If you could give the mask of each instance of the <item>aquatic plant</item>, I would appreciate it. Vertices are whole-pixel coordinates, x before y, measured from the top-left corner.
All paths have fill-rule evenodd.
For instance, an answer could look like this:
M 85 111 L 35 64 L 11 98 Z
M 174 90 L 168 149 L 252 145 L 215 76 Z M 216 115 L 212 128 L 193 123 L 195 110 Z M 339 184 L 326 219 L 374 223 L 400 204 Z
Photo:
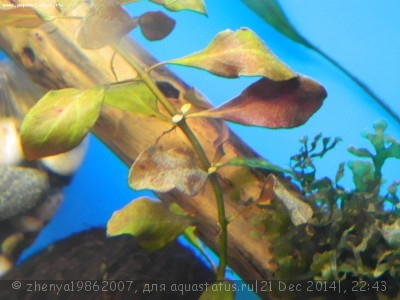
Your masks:
M 354 189 L 349 191 L 338 184 L 345 171 L 345 163 L 340 164 L 335 180 L 325 177 L 320 179 L 316 178 L 314 161 L 330 152 L 341 139 L 336 139 L 329 143 L 330 139 L 318 135 L 310 143 L 306 137 L 300 140 L 301 145 L 300 153 L 292 156 L 292 170 L 306 201 L 313 209 L 313 217 L 305 224 L 297 227 L 291 222 L 286 209 L 279 203 L 272 203 L 264 222 L 267 234 L 273 241 L 273 251 L 280 267 L 275 277 L 289 279 L 350 280 L 363 281 L 384 280 L 393 285 L 385 291 L 394 299 L 399 295 L 400 268 L 399 217 L 399 199 L 396 191 L 399 181 L 392 183 L 383 195 L 381 191 L 383 182 L 381 170 L 387 158 L 400 158 L 399 153 L 400 142 L 385 133 L 387 123 L 381 120 L 374 124 L 375 133 L 367 132 L 363 136 L 369 140 L 375 150 L 375 154 L 364 148 L 349 147 L 349 151 L 359 157 L 369 159 L 365 161 L 349 161 L 348 166 L 353 175 Z M 387 202 L 392 204 L 388 209 Z M 377 293 L 382 291 L 376 289 Z
M 128 43 L 123 36 L 138 27 L 147 39 L 156 40 L 167 36 L 174 26 L 174 21 L 163 13 L 148 12 L 132 18 L 119 5 L 137 1 L 107 1 L 93 0 L 86 13 L 76 18 L 71 12 L 85 5 L 77 1 L 57 1 L 61 9 L 52 15 L 29 8 L 16 11 L 17 18 L 9 18 L 6 26 L 23 26 L 34 27 L 39 24 L 61 19 L 81 19 L 79 26 L 68 28 L 69 35 L 78 37 L 71 42 L 74 55 L 68 56 L 68 61 L 58 61 L 54 65 L 42 56 L 44 46 L 35 46 L 36 41 L 54 37 L 53 45 L 63 40 L 56 35 L 49 36 L 41 31 L 34 31 L 35 39 L 21 49 L 15 47 L 8 51 L 21 61 L 32 65 L 35 72 L 50 75 L 37 78 L 40 83 L 54 89 L 39 100 L 24 119 L 21 130 L 24 151 L 27 158 L 34 159 L 67 151 L 78 145 L 89 132 L 93 131 L 105 140 L 131 168 L 128 181 L 133 189 L 152 189 L 165 203 L 157 202 L 147 198 L 138 199 L 113 214 L 108 224 L 108 235 L 131 234 L 136 236 L 141 246 L 150 250 L 159 249 L 183 233 L 200 250 L 202 245 L 196 235 L 200 235 L 218 252 L 220 260 L 215 272 L 218 280 L 225 280 L 225 269 L 228 262 L 239 269 L 245 279 L 271 278 L 274 271 L 276 278 L 288 278 L 290 274 L 305 274 L 303 278 L 333 278 L 320 272 L 325 266 L 319 267 L 325 260 L 319 258 L 315 244 L 338 244 L 336 234 L 342 234 L 345 244 L 353 231 L 338 220 L 341 210 L 336 204 L 340 198 L 344 208 L 353 207 L 346 202 L 357 193 L 348 193 L 338 186 L 338 182 L 344 169 L 343 164 L 334 183 L 330 179 L 316 180 L 313 158 L 324 156 L 339 140 L 322 139 L 323 149 L 313 154 L 321 137 L 316 138 L 307 148 L 307 140 L 303 140 L 304 150 L 292 159 L 295 165 L 290 171 L 258 157 L 255 153 L 241 144 L 221 120 L 253 126 L 273 128 L 291 128 L 303 124 L 320 108 L 326 95 L 325 89 L 318 83 L 295 72 L 275 57 L 253 31 L 247 28 L 221 31 L 206 48 L 190 55 L 160 63 L 152 60 L 143 50 Z M 178 80 L 165 67 L 167 63 L 203 69 L 213 74 L 230 78 L 242 76 L 257 76 L 262 78 L 243 90 L 242 94 L 214 109 L 201 95 Z M 170 10 L 190 9 L 205 14 L 204 1 L 152 1 Z M 67 79 L 60 75 L 72 65 L 87 68 L 79 80 Z M 91 55 L 103 62 L 92 69 L 88 67 Z M 320 236 L 333 220 L 337 221 L 330 235 Z M 0 13 L 9 17 L 13 13 L 12 9 Z M 300 245 L 309 251 L 301 257 Z M 357 211 L 353 209 L 348 213 L 354 218 Z M 383 157 L 374 160 L 383 163 Z M 392 187 L 391 198 L 396 197 Z

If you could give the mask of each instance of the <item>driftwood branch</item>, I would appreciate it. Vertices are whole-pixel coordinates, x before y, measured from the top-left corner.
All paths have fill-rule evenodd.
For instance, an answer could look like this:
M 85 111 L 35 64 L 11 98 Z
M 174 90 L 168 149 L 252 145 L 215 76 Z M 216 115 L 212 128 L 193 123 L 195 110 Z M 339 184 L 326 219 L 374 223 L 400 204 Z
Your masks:
M 47 89 L 56 89 L 68 87 L 85 88 L 118 80 L 130 79 L 138 76 L 128 63 L 109 46 L 98 50 L 84 50 L 77 44 L 75 36 L 81 20 L 58 18 L 51 22 L 32 29 L 8 28 L 0 31 L 0 46 L 14 61 L 25 69 L 36 83 Z M 226 167 L 220 171 L 220 181 L 224 191 L 224 197 L 229 225 L 229 264 L 243 279 L 271 279 L 277 267 L 270 252 L 270 243 L 265 239 L 255 238 L 253 233 L 259 231 L 251 222 L 251 218 L 263 216 L 263 211 L 256 206 L 246 207 L 241 200 L 258 199 L 267 174 L 253 171 L 246 168 Z M 121 159 L 130 166 L 140 152 L 154 143 L 159 136 L 170 129 L 170 124 L 151 117 L 126 112 L 105 106 L 93 132 Z M 210 185 L 206 184 L 205 188 L 195 198 L 190 198 L 177 191 L 158 194 L 159 198 L 166 203 L 176 202 L 187 211 L 201 220 L 198 229 L 199 236 L 213 249 L 218 253 L 218 227 L 216 202 Z M 150 73 L 172 104 L 177 108 L 190 101 L 196 110 L 202 110 L 206 104 L 187 97 L 192 91 L 184 82 L 165 68 L 158 68 Z M 202 119 L 190 119 L 188 122 L 212 162 L 216 152 L 213 144 L 222 129 L 220 122 Z M 231 132 L 230 139 L 223 145 L 226 158 L 241 156 L 248 157 L 256 156 L 255 152 Z M 124 38 L 119 44 L 126 55 L 138 57 L 145 68 L 156 62 L 147 52 L 129 38 Z M 165 136 L 166 143 L 177 144 L 189 144 L 183 134 L 175 130 Z M 51 15 L 60 14 L 54 7 L 45 12 Z M 81 15 L 85 12 L 85 8 L 80 7 L 81 11 L 75 13 Z

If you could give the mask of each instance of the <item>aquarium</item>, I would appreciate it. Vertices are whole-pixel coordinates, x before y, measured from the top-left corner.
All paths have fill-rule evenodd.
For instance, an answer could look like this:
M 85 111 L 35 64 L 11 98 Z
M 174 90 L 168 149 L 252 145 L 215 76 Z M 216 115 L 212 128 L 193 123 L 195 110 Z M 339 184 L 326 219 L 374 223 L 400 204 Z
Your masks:
M 0 35 L 0 45 L 4 50 L 3 60 L 8 55 L 32 74 L 45 89 L 77 88 L 44 96 L 42 103 L 54 101 L 62 111 L 67 108 L 60 99 L 76 99 L 73 113 L 65 117 L 75 121 L 64 127 L 46 144 L 54 132 L 50 130 L 34 139 L 36 116 L 48 113 L 56 129 L 58 120 L 48 108 L 38 106 L 24 119 L 19 116 L 25 151 L 35 159 L 75 148 L 93 127 L 81 146 L 87 149 L 81 164 L 69 182 L 62 188 L 63 200 L 57 212 L 17 260 L 21 267 L 33 255 L 56 241 L 93 228 L 107 228 L 109 235 L 131 234 L 138 237 L 140 245 L 151 251 L 157 251 L 177 238 L 195 252 L 196 257 L 215 272 L 215 277 L 231 288 L 218 297 L 233 299 L 312 297 L 305 292 L 308 281 L 327 284 L 317 296 L 330 297 L 341 287 L 361 298 L 364 286 L 370 285 L 368 296 L 395 299 L 399 296 L 400 259 L 398 186 L 400 182 L 400 105 L 398 101 L 400 90 L 396 75 L 400 62 L 396 50 L 400 47 L 398 13 L 400 5 L 397 1 L 288 1 L 256 0 L 152 1 L 118 1 L 132 18 L 121 12 L 116 2 L 98 1 L 92 2 L 91 18 L 82 19 L 87 7 L 79 1 L 54 1 L 64 15 L 55 19 L 49 14 L 39 14 L 39 27 L 29 25 L 31 34 L 22 31 L 20 21 L 11 19 Z M 304 294 L 293 295 L 285 288 L 294 281 Z M 247 282 L 249 288 L 232 294 L 232 285 Z M 126 34 L 145 49 L 118 39 Z M 13 10 L 3 5 L 2 16 L 13 15 Z M 155 60 L 166 64 L 156 65 L 143 51 L 152 55 Z M 68 21 L 76 29 L 63 31 Z M 112 110 L 102 110 L 103 100 Z M 255 289 L 253 279 L 264 285 Z M 119 19 L 103 23 L 107 16 Z M 61 50 L 57 49 L 57 41 L 62 42 Z M 18 17 L 30 14 L 20 11 Z M 149 201 L 159 197 L 163 202 Z

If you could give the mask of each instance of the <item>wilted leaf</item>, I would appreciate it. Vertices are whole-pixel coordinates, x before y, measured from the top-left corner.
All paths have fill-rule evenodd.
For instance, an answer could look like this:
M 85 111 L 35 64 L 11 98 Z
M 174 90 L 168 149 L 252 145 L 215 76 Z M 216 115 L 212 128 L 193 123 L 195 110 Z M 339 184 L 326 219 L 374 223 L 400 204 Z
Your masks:
M 21 126 L 21 136 L 23 149 L 28 159 L 35 159 L 46 156 L 53 155 L 68 151 L 79 145 L 98 119 L 102 105 L 104 96 L 104 91 L 102 87 L 97 87 L 86 90 L 80 90 L 71 88 L 52 91 L 49 92 L 40 99 L 27 114 Z
M 175 20 L 169 17 L 162 12 L 158 11 L 159 12 L 147 12 L 140 16 L 138 23 L 141 29 L 142 33 L 148 40 L 153 41 L 162 39 L 169 35 L 175 26 Z
M 292 192 L 286 189 L 283 184 L 279 181 L 277 177 L 271 174 L 267 178 L 262 192 L 258 202 L 261 204 L 268 203 L 274 198 L 276 198 L 282 202 L 288 211 L 291 220 L 294 225 L 300 225 L 308 222 L 311 218 L 313 214 L 312 208 L 306 203 L 301 200 Z
M 214 283 L 212 285 L 208 286 L 207 290 L 202 293 L 199 299 L 200 300 L 234 300 L 235 298 L 235 288 L 233 284 L 232 286 L 232 283 L 228 281 L 222 281 L 224 282 Z
M 138 113 L 151 116 L 152 115 L 163 117 L 158 111 L 157 104 L 157 99 L 154 94 L 143 81 L 132 81 L 134 82 L 122 83 L 114 84 L 109 86 L 105 91 L 104 102 L 109 105 L 113 106 L 122 110 L 130 112 Z
M 163 5 L 165 8 L 172 11 L 189 10 L 197 12 L 204 14 L 208 14 L 206 12 L 206 8 L 205 4 L 203 0 L 149 0 L 152 2 Z
M 323 101 L 327 94 L 324 88 L 318 83 L 304 76 L 300 76 L 286 81 L 275 81 L 265 78 L 259 80 L 248 87 L 239 96 L 216 108 L 195 113 L 187 117 L 203 117 L 218 118 L 246 125 L 259 126 L 271 128 L 289 128 L 301 125 L 307 121 L 321 106 Z
M 215 126 L 219 126 L 217 130 L 218 134 L 217 138 L 214 140 L 213 144 L 215 151 L 216 149 L 213 161 L 219 161 L 225 154 L 223 146 L 228 141 L 230 137 L 230 131 L 226 123 L 221 120 L 218 120 L 215 124 Z
M 159 192 L 166 192 L 175 188 L 187 195 L 193 196 L 197 194 L 204 184 L 207 177 L 207 173 L 199 168 L 194 159 L 195 155 L 189 148 L 173 148 L 165 150 L 162 146 L 151 146 L 145 150 L 140 154 L 131 168 L 129 174 L 129 185 L 135 190 L 148 189 Z
M 49 187 L 48 177 L 46 173 L 37 169 L 7 166 L 0 166 L 0 220 L 4 220 L 19 214 L 25 212 L 34 207 L 44 200 L 48 193 Z
M 7 27 L 20 27 L 33 28 L 38 26 L 44 23 L 44 20 L 31 8 L 27 7 L 5 8 L 4 6 L 0 8 L 0 29 Z
M 164 63 L 172 64 L 176 64 L 204 69 L 219 76 L 234 78 L 240 76 L 263 76 L 273 80 L 286 80 L 294 77 L 297 75 L 278 59 L 265 45 L 257 36 L 254 32 L 246 28 L 242 28 L 234 32 L 230 30 L 226 30 L 218 34 L 212 42 L 203 50 L 182 58 L 170 60 Z
M 173 241 L 192 223 L 191 218 L 176 215 L 172 213 L 160 202 L 156 202 L 148 198 L 143 197 L 133 201 L 120 210 L 114 212 L 107 225 L 107 235 L 114 236 L 124 234 L 130 234 L 136 237 L 140 246 L 149 250 L 156 250 L 161 248 Z
M 381 230 L 380 230 L 385 240 L 392 249 L 395 249 L 400 247 L 400 219 L 397 219 L 394 223 L 390 225 L 386 224 L 383 224 Z
M 82 48 L 92 49 L 101 48 L 119 41 L 124 36 L 137 26 L 136 21 L 128 15 L 122 7 L 112 0 L 93 0 L 89 10 L 78 33 L 77 41 Z
M 231 159 L 221 165 L 224 166 L 243 166 L 256 169 L 262 169 L 274 172 L 291 173 L 292 173 L 292 171 L 288 169 L 282 168 L 271 163 L 263 159 L 257 158 L 249 158 L 238 157 Z

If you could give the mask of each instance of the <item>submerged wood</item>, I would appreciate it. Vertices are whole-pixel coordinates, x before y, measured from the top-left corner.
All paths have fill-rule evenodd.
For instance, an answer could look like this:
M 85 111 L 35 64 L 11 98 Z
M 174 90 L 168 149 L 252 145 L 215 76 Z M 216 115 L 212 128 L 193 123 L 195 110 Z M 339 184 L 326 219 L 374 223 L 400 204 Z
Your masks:
M 6 28 L 0 32 L 0 46 L 9 56 L 14 61 L 27 71 L 35 82 L 47 90 L 70 87 L 81 88 L 134 78 L 138 76 L 131 66 L 109 46 L 96 50 L 84 50 L 76 43 L 76 36 L 81 20 L 57 18 L 53 21 L 32 29 Z M 219 172 L 225 200 L 227 219 L 231 220 L 228 227 L 229 264 L 243 279 L 271 279 L 277 266 L 270 252 L 270 243 L 264 238 L 255 238 L 263 235 L 251 220 L 256 217 L 260 219 L 263 215 L 263 210 L 255 205 L 245 207 L 243 203 L 250 199 L 257 200 L 268 174 L 241 167 L 225 167 Z M 154 144 L 159 136 L 171 129 L 170 123 L 139 114 L 125 112 L 106 105 L 93 131 L 123 162 L 130 166 L 141 151 Z M 219 232 L 216 201 L 211 186 L 207 183 L 203 190 L 195 197 L 188 197 L 177 191 L 157 194 L 165 204 L 176 202 L 188 212 L 199 219 L 198 232 L 203 241 L 218 253 L 218 236 Z M 185 103 L 191 102 L 195 111 L 211 105 L 199 100 L 195 101 L 189 96 L 193 91 L 184 81 L 173 74 L 166 68 L 161 67 L 152 71 L 151 75 L 172 105 L 178 109 Z M 189 119 L 188 122 L 212 162 L 216 154 L 214 142 L 223 129 L 221 121 L 202 119 Z M 140 61 L 143 67 L 151 66 L 156 62 L 154 58 L 130 38 L 123 38 L 120 43 L 120 47 L 126 55 L 134 57 Z M 238 156 L 253 157 L 258 155 L 235 135 L 231 132 L 228 140 L 224 145 L 225 159 Z M 163 142 L 172 145 L 189 143 L 182 133 L 176 129 L 163 136 Z M 51 15 L 60 14 L 55 8 L 46 8 L 46 14 Z M 79 16 L 85 13 L 85 7 L 81 6 L 73 12 Z

